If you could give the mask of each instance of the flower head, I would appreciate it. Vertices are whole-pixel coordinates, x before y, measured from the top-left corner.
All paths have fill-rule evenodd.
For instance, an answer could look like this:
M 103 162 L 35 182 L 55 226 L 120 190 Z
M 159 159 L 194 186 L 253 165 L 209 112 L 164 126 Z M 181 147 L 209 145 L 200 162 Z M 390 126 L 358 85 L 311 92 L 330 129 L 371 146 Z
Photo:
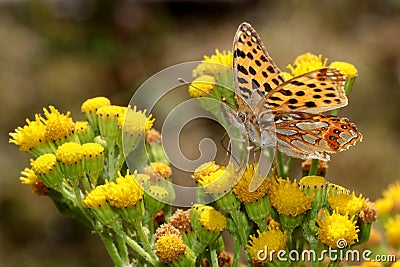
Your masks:
M 105 97 L 96 97 L 86 100 L 81 106 L 81 110 L 85 115 L 90 124 L 93 129 L 94 133 L 98 131 L 98 124 L 96 112 L 101 107 L 108 106 L 112 105 L 109 99 Z
M 258 237 L 251 235 L 248 243 L 246 246 L 251 257 L 255 262 L 269 262 L 273 261 L 276 257 L 277 253 L 269 253 L 272 251 L 279 251 L 285 249 L 286 245 L 286 233 L 282 232 L 277 225 L 272 219 L 268 226 L 268 231 L 261 232 L 257 230 Z M 264 250 L 267 248 L 267 251 Z
M 49 106 L 49 111 L 45 108 L 43 109 L 46 119 L 42 119 L 42 120 L 46 126 L 45 135 L 46 139 L 50 140 L 59 144 L 63 143 L 69 140 L 68 138 L 74 133 L 75 126 L 73 121 L 70 116 L 70 112 L 67 112 L 65 115 L 60 113 L 54 106 Z
M 21 152 L 28 152 L 32 151 L 34 156 L 39 156 L 40 154 L 47 153 L 51 152 L 51 150 L 46 148 L 40 149 L 43 145 L 47 143 L 46 136 L 45 137 L 46 127 L 42 120 L 40 115 L 36 114 L 34 122 L 29 120 L 30 119 L 26 119 L 27 124 L 23 127 L 18 127 L 14 133 L 10 133 L 9 143 L 13 143 L 16 144 Z
M 194 80 L 189 86 L 188 90 L 191 97 L 203 97 L 209 95 L 212 90 L 214 89 L 216 81 L 214 76 L 208 75 L 202 75 Z
M 182 233 L 186 233 L 190 231 L 191 230 L 190 215 L 190 210 L 182 211 L 184 210 L 178 209 L 177 209 L 173 215 L 169 218 L 170 224 L 171 224 Z
M 32 192 L 40 196 L 45 195 L 49 192 L 49 188 L 40 180 L 39 179 L 32 169 L 26 168 L 21 173 L 20 181 L 22 185 L 23 184 L 31 186 Z
M 250 203 L 259 200 L 264 197 L 267 192 L 267 186 L 268 188 L 267 180 L 264 180 L 260 186 L 255 190 L 253 192 L 249 192 L 249 188 L 251 183 L 253 179 L 263 179 L 263 177 L 259 174 L 258 169 L 258 164 L 248 164 L 245 171 L 237 184 L 233 189 L 233 191 L 239 200 L 244 203 Z
M 348 214 L 341 215 L 335 211 L 330 215 L 325 209 L 322 214 L 322 218 L 318 219 L 317 220 L 319 227 L 317 235 L 319 240 L 323 243 L 335 249 L 339 247 L 344 248 L 340 242 L 345 241 L 346 246 L 350 246 L 358 241 L 358 237 L 357 233 L 359 232 L 358 226 L 356 226 L 356 221 L 354 215 L 349 218 Z
M 195 179 L 198 178 L 198 183 L 202 185 L 207 193 L 212 194 L 215 196 L 225 194 L 235 185 L 237 180 L 239 176 L 236 171 L 232 163 L 227 166 L 221 166 L 217 169 L 215 169 L 215 165 L 211 164 L 209 166 L 199 170 L 199 171 L 196 170 L 194 175 Z M 215 171 L 210 172 L 211 169 Z M 199 166 L 202 167 L 203 165 Z
M 362 195 L 358 197 L 356 197 L 354 192 L 351 194 L 329 194 L 328 197 L 328 203 L 332 210 L 336 210 L 336 212 L 343 215 L 344 214 L 354 215 L 359 213 L 359 212 L 363 206 L 364 202 Z
M 107 188 L 110 184 L 106 182 L 106 184 L 104 185 L 97 186 L 91 191 L 87 194 L 83 200 L 83 204 L 89 208 L 97 208 L 106 205 L 107 197 Z
M 145 174 L 149 175 L 151 179 L 152 178 L 161 177 L 168 179 L 172 175 L 172 171 L 171 167 L 167 164 L 163 162 L 152 162 L 150 166 L 146 166 L 144 170 Z
M 111 105 L 111 103 L 109 99 L 105 97 L 95 97 L 87 100 L 82 103 L 81 108 L 82 112 L 86 113 L 84 114 L 88 114 L 90 113 L 95 114 L 98 108 Z
M 137 134 L 141 134 L 146 132 L 144 131 L 148 131 L 152 127 L 155 120 L 152 116 L 151 113 L 147 118 L 146 115 L 146 110 L 142 111 L 137 110 L 136 106 L 133 107 L 133 109 L 129 106 L 128 108 L 124 107 L 122 110 L 121 115 L 118 119 L 118 126 L 124 131 L 122 132 Z
M 83 157 L 84 157 L 83 150 L 80 144 L 72 142 L 67 142 L 57 148 L 56 155 L 57 160 L 60 164 L 63 174 L 67 177 L 75 179 L 83 176 L 84 172 Z
M 144 192 L 142 188 L 138 185 L 135 179 L 132 175 L 128 174 L 125 177 L 118 173 L 118 178 L 116 179 L 116 183 L 111 182 L 108 191 L 107 198 L 111 206 L 118 208 L 122 208 L 131 207 L 137 204 L 143 197 Z
M 311 209 L 311 202 L 313 198 L 313 195 L 306 195 L 297 185 L 296 181 L 292 182 L 288 179 L 287 180 L 281 179 L 270 178 L 269 180 L 270 186 L 268 190 L 271 203 L 272 206 L 275 207 L 280 214 L 292 216 L 296 216 L 303 213 L 309 209 Z
M 199 64 L 195 70 L 193 70 L 193 77 L 198 77 L 202 75 L 214 75 L 226 69 L 226 67 L 231 67 L 233 60 L 232 53 L 233 52 L 224 50 L 221 53 L 217 48 L 215 51 L 215 55 L 209 56 L 204 56 L 204 60 L 202 62 L 204 63 Z
M 92 128 L 87 121 L 79 121 L 75 123 L 75 127 L 74 131 L 77 136 L 78 136 L 80 143 L 85 143 L 92 142 L 94 138 L 94 133 L 92 129 Z
M 328 59 L 327 58 L 323 59 L 322 58 L 322 54 L 317 56 L 309 52 L 308 53 L 298 56 L 295 61 L 293 67 L 290 63 L 287 67 L 291 71 L 293 76 L 298 76 L 312 71 L 326 67 Z
M 223 231 L 226 227 L 226 220 L 225 216 L 211 207 L 211 208 L 204 210 L 200 215 L 200 222 L 204 228 L 208 230 L 209 231 L 215 232 L 219 232 Z
M 100 144 L 94 143 L 86 143 L 81 146 L 83 156 L 85 173 L 88 175 L 92 184 L 96 184 L 97 180 L 97 179 L 101 174 L 103 172 L 104 164 L 104 149 Z
M 35 159 L 37 160 L 31 160 L 31 165 L 34 172 L 43 183 L 48 187 L 56 189 L 61 185 L 63 178 L 61 174 L 59 172 L 57 167 L 57 163 L 56 156 L 53 154 L 45 154 Z
M 354 65 L 346 62 L 334 61 L 336 62 L 332 62 L 329 67 L 338 69 L 349 79 L 353 78 L 358 76 L 358 71 Z
M 171 224 L 163 223 L 165 224 L 163 224 L 157 228 L 155 235 L 155 243 L 159 237 L 167 235 L 172 234 L 176 235 L 182 238 L 181 235 L 180 231 L 177 229 Z
M 390 218 L 386 224 L 384 225 L 386 232 L 387 239 L 389 244 L 394 247 L 399 248 L 400 246 L 400 216 L 398 213 L 394 218 Z
M 118 131 L 118 118 L 124 115 L 125 111 L 124 107 L 113 105 L 109 106 L 104 106 L 97 109 L 96 113 L 98 120 L 98 125 L 101 135 L 105 137 L 106 138 L 115 139 L 117 136 L 119 132 Z
M 176 260 L 183 256 L 186 250 L 186 247 L 181 237 L 177 235 L 173 234 L 165 234 L 167 235 L 160 236 L 156 242 L 156 254 L 161 262 L 171 262 Z

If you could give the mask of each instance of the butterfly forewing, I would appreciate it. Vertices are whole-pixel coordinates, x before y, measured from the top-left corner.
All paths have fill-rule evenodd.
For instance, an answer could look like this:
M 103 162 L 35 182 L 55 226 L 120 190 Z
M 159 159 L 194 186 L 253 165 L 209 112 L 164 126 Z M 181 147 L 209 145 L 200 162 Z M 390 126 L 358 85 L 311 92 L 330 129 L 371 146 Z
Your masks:
M 233 61 L 234 75 L 236 99 L 240 110 L 245 111 L 250 108 L 254 108 L 258 103 L 260 99 L 265 97 L 265 92 L 269 92 L 278 85 L 284 82 L 283 77 L 279 74 L 280 70 L 269 56 L 259 36 L 251 26 L 249 23 L 242 23 L 238 29 L 234 40 L 233 51 Z
M 330 110 L 344 106 L 346 106 L 348 102 L 344 90 L 345 76 L 338 69 L 332 68 L 322 68 L 293 78 L 283 83 L 266 95 L 267 101 L 270 108 L 275 112 L 281 113 L 296 112 L 301 112 L 318 113 Z

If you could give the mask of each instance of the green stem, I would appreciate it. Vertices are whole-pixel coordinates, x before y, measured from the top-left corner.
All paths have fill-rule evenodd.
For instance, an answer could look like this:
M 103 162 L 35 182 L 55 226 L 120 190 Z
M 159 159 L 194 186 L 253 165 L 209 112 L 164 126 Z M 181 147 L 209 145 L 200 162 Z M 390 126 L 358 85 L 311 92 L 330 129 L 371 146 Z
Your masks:
M 116 267 L 124 267 L 124 266 L 123 262 L 113 241 L 109 233 L 107 232 L 103 232 L 101 235 L 102 240 L 108 252 Z
M 125 161 L 125 158 L 122 152 L 120 153 L 119 154 L 117 158 L 116 167 L 116 172 L 120 171 Z
M 319 161 L 318 159 L 312 159 L 312 161 L 309 171 L 309 176 L 316 175 L 318 171 Z
M 310 242 L 311 250 L 315 252 L 313 253 L 316 255 L 318 255 L 318 241 L 315 240 Z M 313 259 L 312 263 L 312 267 L 317 267 L 319 266 L 319 262 L 315 259 Z
M 232 267 L 237 267 L 239 263 L 240 255 L 240 250 L 241 246 L 240 241 L 236 238 L 234 238 L 234 256 L 233 260 Z
M 143 226 L 141 225 L 139 225 L 135 227 L 140 239 L 143 244 L 144 247 L 147 252 L 148 253 L 154 258 L 156 257 L 154 251 L 152 249 L 151 245 L 149 241 L 149 239 L 146 235 L 143 229 Z
M 159 266 L 161 265 L 157 260 L 156 262 L 155 257 L 148 253 L 135 241 L 128 236 L 126 235 L 124 235 L 124 239 L 127 244 L 133 249 L 142 257 L 149 263 L 153 265 L 154 266 Z
M 283 160 L 282 154 L 278 149 L 276 152 L 276 161 L 277 165 L 276 169 L 277 173 L 277 176 L 281 178 L 286 178 L 285 175 L 285 166 Z
M 116 174 L 115 171 L 115 163 L 114 159 L 115 155 L 115 139 L 111 139 L 109 138 L 105 141 L 107 141 L 108 161 L 109 177 L 110 181 L 115 181 Z
M 123 238 L 122 237 L 118 235 L 116 238 L 118 248 L 118 252 L 119 250 L 121 260 L 123 261 L 125 266 L 130 266 L 129 260 L 127 247 L 125 242 Z
M 218 264 L 218 256 L 215 248 L 210 248 L 210 260 L 211 258 L 210 265 L 212 267 L 216 267 L 220 266 Z

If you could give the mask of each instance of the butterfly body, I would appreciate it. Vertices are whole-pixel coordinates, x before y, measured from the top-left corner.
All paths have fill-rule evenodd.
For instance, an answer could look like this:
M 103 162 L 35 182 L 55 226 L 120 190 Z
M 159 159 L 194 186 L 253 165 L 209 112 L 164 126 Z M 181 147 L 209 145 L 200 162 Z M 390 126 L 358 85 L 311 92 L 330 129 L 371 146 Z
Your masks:
M 261 147 L 272 144 L 275 140 L 279 150 L 290 156 L 304 159 L 309 158 L 329 160 L 329 154 L 344 150 L 363 138 L 354 124 L 343 118 L 319 114 L 320 113 L 345 106 L 348 102 L 344 89 L 346 78 L 337 68 L 323 68 L 309 72 L 289 80 L 285 80 L 278 68 L 267 52 L 259 36 L 249 23 L 242 23 L 239 27 L 234 40 L 233 51 L 233 60 L 235 95 L 238 106 L 239 121 L 243 124 L 250 141 Z

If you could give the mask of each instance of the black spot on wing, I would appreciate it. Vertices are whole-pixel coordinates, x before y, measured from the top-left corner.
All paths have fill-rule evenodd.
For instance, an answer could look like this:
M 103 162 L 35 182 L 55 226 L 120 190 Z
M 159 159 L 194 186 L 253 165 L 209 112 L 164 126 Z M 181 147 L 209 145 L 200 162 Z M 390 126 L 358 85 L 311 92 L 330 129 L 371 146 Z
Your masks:
M 238 64 L 237 67 L 238 71 L 244 73 L 242 74 L 248 75 L 249 74 L 246 68 L 241 65 Z
M 289 90 L 283 89 L 282 88 L 279 92 L 284 95 L 287 96 L 291 96 L 292 94 L 293 93 Z
M 312 101 L 307 101 L 305 104 L 306 107 L 311 108 L 316 107 L 316 104 Z
M 247 55 L 247 57 L 252 60 L 254 59 L 252 58 L 254 58 L 252 53 L 248 52 Z
M 257 72 L 256 71 L 252 66 L 249 66 L 249 70 L 250 74 L 255 75 L 256 75 Z
M 252 80 L 252 88 L 255 89 L 259 88 L 260 86 L 259 82 L 257 80 L 253 79 Z
M 242 84 L 247 84 L 248 82 L 245 78 L 239 77 L 238 78 L 238 82 Z
M 304 96 L 305 94 L 305 92 L 303 91 L 297 91 L 295 94 L 298 96 Z
M 266 91 L 268 92 L 272 90 L 272 89 L 268 82 L 265 82 L 263 85 Z

